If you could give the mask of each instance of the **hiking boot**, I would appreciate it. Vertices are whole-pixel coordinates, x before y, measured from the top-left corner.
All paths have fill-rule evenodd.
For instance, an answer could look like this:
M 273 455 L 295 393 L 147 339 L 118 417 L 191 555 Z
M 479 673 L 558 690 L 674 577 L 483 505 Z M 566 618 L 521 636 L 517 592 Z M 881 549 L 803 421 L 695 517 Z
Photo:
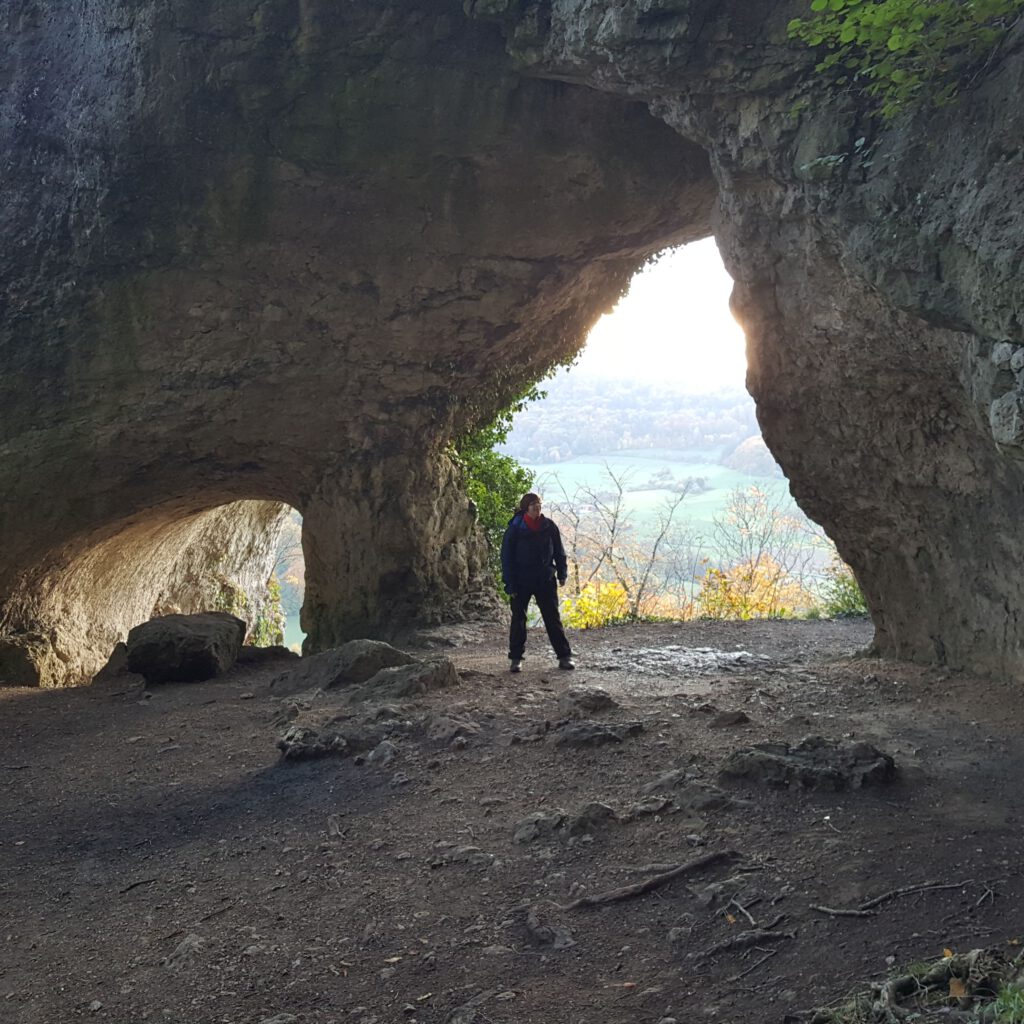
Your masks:
M 522 659 L 513 659 L 511 662 L 509 672 L 515 674 L 521 673 L 522 663 Z
M 564 657 L 558 659 L 558 669 L 569 671 L 575 670 L 575 664 L 571 657 Z

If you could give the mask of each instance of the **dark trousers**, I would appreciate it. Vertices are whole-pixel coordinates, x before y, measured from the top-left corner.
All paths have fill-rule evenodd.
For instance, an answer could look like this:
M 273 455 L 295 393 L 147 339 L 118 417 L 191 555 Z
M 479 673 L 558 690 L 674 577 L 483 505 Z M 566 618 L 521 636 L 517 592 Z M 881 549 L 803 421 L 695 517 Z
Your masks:
M 511 622 L 509 644 L 509 658 L 513 660 L 521 659 L 525 651 L 527 636 L 526 618 L 530 598 L 534 598 L 541 613 L 548 637 L 555 654 L 559 659 L 571 657 L 571 649 L 562 625 L 558 609 L 558 597 L 556 580 L 552 579 L 527 586 L 520 586 L 511 599 Z

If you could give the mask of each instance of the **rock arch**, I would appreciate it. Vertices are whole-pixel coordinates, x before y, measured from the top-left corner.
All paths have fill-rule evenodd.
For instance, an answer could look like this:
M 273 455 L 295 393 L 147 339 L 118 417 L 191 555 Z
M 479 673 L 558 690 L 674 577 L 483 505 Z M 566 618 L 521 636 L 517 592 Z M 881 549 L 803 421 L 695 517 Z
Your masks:
M 48 633 L 62 626 L 60 604 L 37 599 L 77 580 L 95 536 L 108 550 L 141 542 L 124 524 L 150 510 L 188 504 L 190 512 L 253 496 L 286 501 L 304 514 L 309 649 L 467 611 L 479 597 L 483 553 L 444 447 L 448 437 L 574 348 L 650 251 L 708 233 L 714 189 L 706 154 L 651 115 L 643 104 L 554 81 L 526 80 L 514 73 L 497 29 L 468 21 L 449 0 L 394 6 L 319 2 L 248 5 L 130 5 L 94 0 L 81 18 L 55 12 L 21 24 L 6 124 L 15 183 L 4 208 L 5 234 L 23 240 L 2 267 L 13 302 L 3 325 L 5 549 L 0 576 L 8 632 Z M 123 626 L 98 597 L 80 613 L 99 622 L 103 642 Z M 65 86 L 77 75 L 91 87 L 80 100 Z
M 469 610 L 482 556 L 443 446 L 452 434 L 575 347 L 648 253 L 714 232 L 737 285 L 734 303 L 748 330 L 752 389 L 767 440 L 790 477 L 795 497 L 831 531 L 868 592 L 881 653 L 1019 674 L 1022 661 L 1020 547 L 1021 446 L 1019 181 L 1023 114 L 1004 99 L 1021 91 L 1019 34 L 959 106 L 898 127 L 879 127 L 848 99 L 828 100 L 814 82 L 809 57 L 785 42 L 789 6 L 741 0 L 674 0 L 659 4 L 580 0 L 423 0 L 400 4 L 311 0 L 195 5 L 88 0 L 74 12 L 16 3 L 0 13 L 12 53 L 0 113 L 6 180 L 0 277 L 7 302 L 0 326 L 2 485 L 0 599 L 8 635 L 48 634 L 62 625 L 62 605 L 43 598 L 75 586 L 95 545 L 145 551 L 134 517 L 174 508 L 178 520 L 253 496 L 293 504 L 306 518 L 309 647 Z M 105 638 L 114 623 L 97 584 L 80 606 Z

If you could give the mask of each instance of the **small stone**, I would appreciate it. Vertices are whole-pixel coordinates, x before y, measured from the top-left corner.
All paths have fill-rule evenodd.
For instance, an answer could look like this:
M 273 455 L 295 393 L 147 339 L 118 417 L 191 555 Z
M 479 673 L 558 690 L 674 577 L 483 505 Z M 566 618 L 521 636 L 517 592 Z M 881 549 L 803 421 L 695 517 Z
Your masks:
M 173 951 L 162 963 L 169 969 L 175 969 L 203 946 L 204 940 L 198 934 L 190 933 L 183 938 Z
M 724 728 L 747 724 L 750 722 L 750 718 L 745 712 L 738 710 L 732 711 L 724 711 L 716 715 L 708 724 L 708 728 Z
M 88 1008 L 90 1012 L 98 1012 L 103 1006 L 102 1002 L 98 1000 L 94 1000 L 89 1004 Z
M 581 835 L 618 821 L 618 816 L 613 808 L 600 802 L 592 802 L 585 805 L 574 815 L 567 820 L 566 827 L 571 836 Z
M 559 700 L 559 712 L 566 717 L 579 717 L 617 708 L 620 706 L 605 689 L 598 687 L 590 687 L 579 686 L 569 688 Z
M 558 723 L 552 731 L 552 742 L 556 746 L 590 747 L 622 742 L 627 737 L 636 735 L 644 731 L 645 726 L 642 722 L 636 721 L 621 723 L 614 726 L 587 720 L 567 721 Z
M 742 778 L 769 786 L 784 787 L 794 784 L 803 788 L 820 788 L 838 791 L 893 782 L 897 774 L 893 758 L 866 743 L 847 743 L 810 735 L 794 746 L 783 743 L 765 743 L 738 750 L 729 755 L 721 772 L 723 778 Z
M 998 444 L 1015 445 L 1021 443 L 1024 438 L 1024 410 L 1022 410 L 1022 395 L 1016 391 L 1011 391 L 992 402 L 989 408 L 989 420 L 993 438 Z
M 1002 369 L 1010 366 L 1014 354 L 1014 346 L 1008 342 L 1001 342 L 994 345 L 991 351 L 990 359 L 992 364 L 996 367 Z
M 1018 373 L 1024 370 L 1024 346 L 1016 349 L 1010 362 L 1010 367 L 1013 372 Z
M 663 797 L 655 796 L 650 796 L 631 805 L 627 810 L 625 816 L 627 820 L 648 816 L 656 815 L 671 807 L 672 801 Z
M 394 743 L 388 740 L 383 740 L 366 756 L 367 763 L 384 766 L 389 764 L 394 760 L 398 753 L 398 748 Z
M 552 812 L 535 812 L 513 825 L 513 842 L 523 844 L 531 842 L 542 837 L 550 836 L 563 825 L 566 816 L 564 811 L 559 810 Z

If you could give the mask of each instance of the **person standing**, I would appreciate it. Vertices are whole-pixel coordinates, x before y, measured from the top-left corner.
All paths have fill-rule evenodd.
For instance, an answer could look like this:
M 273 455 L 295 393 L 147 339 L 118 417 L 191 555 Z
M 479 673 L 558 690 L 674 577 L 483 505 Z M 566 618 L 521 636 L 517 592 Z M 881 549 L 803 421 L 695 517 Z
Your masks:
M 549 640 L 562 670 L 573 670 L 575 666 L 558 610 L 557 585 L 564 585 L 567 575 L 567 561 L 559 530 L 553 521 L 543 515 L 541 499 L 536 493 L 526 493 L 520 501 L 518 511 L 510 521 L 504 535 L 501 550 L 502 575 L 504 588 L 511 598 L 511 619 L 509 646 L 510 672 L 520 673 L 527 640 L 526 616 L 530 599 L 534 598 L 540 611 Z

